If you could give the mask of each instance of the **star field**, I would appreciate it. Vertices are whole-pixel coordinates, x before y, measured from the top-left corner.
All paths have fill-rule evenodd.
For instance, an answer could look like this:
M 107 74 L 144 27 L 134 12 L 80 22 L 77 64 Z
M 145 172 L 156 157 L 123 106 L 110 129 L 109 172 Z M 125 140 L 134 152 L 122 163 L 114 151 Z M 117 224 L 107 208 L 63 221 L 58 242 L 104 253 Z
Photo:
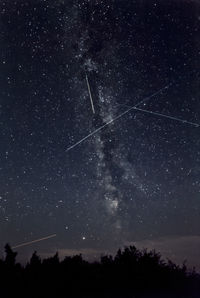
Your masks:
M 199 82 L 200 48 L 199 38 L 200 28 L 200 5 L 195 1 L 118 1 L 111 0 L 55 1 L 51 0 L 19 1 L 6 0 L 0 3 L 0 157 L 0 242 L 1 248 L 7 242 L 16 244 L 56 233 L 57 237 L 19 250 L 24 257 L 35 249 L 47 254 L 56 250 L 65 250 L 93 252 L 107 251 L 112 252 L 127 243 L 157 242 L 161 239 L 191 239 L 189 250 L 181 257 L 190 259 L 196 239 L 200 239 L 199 227 L 200 223 L 200 143 Z M 86 76 L 90 85 L 95 111 L 95 115 L 91 108 Z M 127 109 L 137 105 L 138 110 L 134 109 L 124 114 Z M 164 250 L 173 255 L 171 248 L 165 246 Z M 82 143 L 72 146 L 90 134 Z M 182 119 L 185 123 L 171 118 Z M 192 126 L 188 122 L 197 124 Z

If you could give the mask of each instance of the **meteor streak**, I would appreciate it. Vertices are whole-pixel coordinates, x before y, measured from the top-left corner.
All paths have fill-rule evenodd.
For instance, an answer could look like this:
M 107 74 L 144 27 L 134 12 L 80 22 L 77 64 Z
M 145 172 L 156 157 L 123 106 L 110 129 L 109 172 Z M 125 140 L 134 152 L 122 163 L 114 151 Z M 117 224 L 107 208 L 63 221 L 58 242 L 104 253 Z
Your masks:
M 12 247 L 12 249 L 14 249 L 25 246 L 38 242 L 46 240 L 51 238 L 56 237 L 56 234 L 52 234 L 54 235 L 50 235 L 42 238 L 27 242 L 17 245 Z
M 112 123 L 123 116 L 128 113 L 132 110 L 136 108 L 136 107 L 150 99 L 156 95 L 162 92 L 163 90 L 168 88 L 170 86 L 168 85 L 163 88 L 162 88 L 153 94 L 147 97 L 146 97 L 141 101 L 135 105 L 131 107 L 130 107 L 125 111 L 119 115 L 109 121 L 103 125 L 86 136 L 79 141 L 68 148 L 66 149 L 66 153 L 67 152 L 74 148 L 80 144 L 84 141 L 92 136 L 103 129 L 104 128 Z
M 156 112 L 155 112 L 148 110 L 135 107 L 134 106 L 134 110 L 136 110 L 146 113 L 153 115 L 156 115 L 157 116 L 166 118 L 180 122 L 184 124 L 184 123 L 190 125 L 197 127 L 200 127 L 200 124 L 193 122 L 182 119 L 172 116 L 171 116 L 164 114 Z M 123 104 L 118 104 L 121 106 L 130 107 L 129 105 Z
M 140 102 L 133 107 L 133 109 L 142 104 L 146 102 L 147 101 L 148 101 L 153 97 L 154 97 L 158 94 L 159 94 L 166 89 L 168 89 L 170 85 L 173 85 L 171 83 L 161 89 L 157 91 L 151 95 L 147 97 L 146 97 Z
M 137 108 L 135 107 L 134 109 L 139 111 L 147 113 L 158 116 L 166 118 L 173 120 L 178 121 L 184 124 L 184 123 L 187 124 L 197 127 L 200 127 L 200 124 L 192 122 L 178 118 L 171 116 L 170 116 L 163 114 L 155 112 L 150 111 L 148 110 Z
M 86 75 L 86 79 L 88 90 L 91 103 L 91 107 L 92 107 L 93 114 L 95 114 L 95 111 L 93 101 L 91 90 L 88 78 L 87 73 Z

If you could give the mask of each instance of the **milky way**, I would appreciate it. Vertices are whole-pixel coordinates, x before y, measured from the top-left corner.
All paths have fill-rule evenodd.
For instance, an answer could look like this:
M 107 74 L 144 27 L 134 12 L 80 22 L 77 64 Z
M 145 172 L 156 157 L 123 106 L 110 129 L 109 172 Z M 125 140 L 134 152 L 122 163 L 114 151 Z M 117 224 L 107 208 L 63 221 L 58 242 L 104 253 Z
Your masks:
M 111 253 L 121 246 L 132 243 L 150 243 L 155 246 L 162 242 L 164 255 L 176 258 L 175 251 L 179 251 L 178 242 L 187 240 L 187 252 L 181 256 L 190 260 L 194 248 L 199 249 L 200 193 L 199 173 L 200 165 L 199 132 L 200 117 L 199 110 L 199 87 L 200 45 L 199 41 L 200 7 L 197 1 L 119 1 L 85 0 L 68 1 L 62 0 L 12 1 L 0 1 L 0 42 L 1 46 L 0 61 L 0 138 L 1 142 L 0 169 L 0 242 L 2 250 L 6 241 L 12 244 L 31 242 L 56 233 L 57 237 L 21 248 L 21 258 L 26 258 L 35 248 L 44 255 L 57 251 L 77 251 L 95 255 L 107 251 Z M 172 246 L 166 247 L 167 242 Z

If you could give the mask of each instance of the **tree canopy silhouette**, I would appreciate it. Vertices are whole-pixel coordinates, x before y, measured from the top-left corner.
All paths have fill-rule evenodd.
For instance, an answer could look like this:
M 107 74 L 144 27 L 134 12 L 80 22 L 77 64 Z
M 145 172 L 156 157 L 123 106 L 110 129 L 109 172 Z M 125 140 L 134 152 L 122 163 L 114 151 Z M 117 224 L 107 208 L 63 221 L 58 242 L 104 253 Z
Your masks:
M 88 262 L 83 259 L 82 255 L 66 256 L 63 260 L 59 260 L 58 253 L 51 257 L 42 260 L 35 251 L 25 266 L 22 266 L 16 262 L 17 253 L 13 251 L 9 244 L 5 245 L 5 258 L 0 261 L 0 278 L 1 284 L 0 297 L 4 298 L 16 296 L 23 297 L 45 297 L 49 298 L 58 297 L 67 297 L 71 298 L 86 297 L 100 297 L 123 298 L 148 297 L 199 298 L 200 288 L 200 277 L 194 270 L 190 273 L 185 264 L 179 266 L 169 260 L 165 262 L 157 251 L 139 250 L 134 246 L 126 247 L 123 250 L 119 249 L 115 256 L 105 255 L 97 262 Z

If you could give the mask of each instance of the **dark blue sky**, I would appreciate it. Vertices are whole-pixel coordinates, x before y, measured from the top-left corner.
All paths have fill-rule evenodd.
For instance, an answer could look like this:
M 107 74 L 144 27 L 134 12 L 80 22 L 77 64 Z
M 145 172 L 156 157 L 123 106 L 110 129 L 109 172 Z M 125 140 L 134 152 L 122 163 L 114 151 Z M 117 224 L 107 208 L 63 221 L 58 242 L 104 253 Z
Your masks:
M 0 3 L 0 193 L 0 243 L 2 251 L 5 243 L 18 244 L 47 236 L 56 233 L 57 237 L 19 249 L 21 259 L 36 250 L 43 255 L 59 250 L 61 254 L 73 252 L 83 252 L 87 255 L 97 255 L 102 252 L 112 252 L 129 243 L 135 243 L 140 247 L 158 248 L 164 255 L 178 261 L 188 259 L 189 264 L 199 266 L 200 236 L 200 184 L 199 180 L 200 168 L 200 127 L 138 110 L 132 110 L 69 151 L 68 148 L 109 121 L 127 110 L 127 106 L 133 106 L 164 87 L 169 86 L 144 103 L 140 104 L 138 108 L 200 124 L 199 104 L 200 28 L 200 6 L 197 1 L 174 0 L 170 1 L 110 1 L 97 0 L 55 1 L 48 0 L 20 1 L 7 0 Z M 95 107 L 95 114 L 92 113 L 86 79 L 87 74 Z

